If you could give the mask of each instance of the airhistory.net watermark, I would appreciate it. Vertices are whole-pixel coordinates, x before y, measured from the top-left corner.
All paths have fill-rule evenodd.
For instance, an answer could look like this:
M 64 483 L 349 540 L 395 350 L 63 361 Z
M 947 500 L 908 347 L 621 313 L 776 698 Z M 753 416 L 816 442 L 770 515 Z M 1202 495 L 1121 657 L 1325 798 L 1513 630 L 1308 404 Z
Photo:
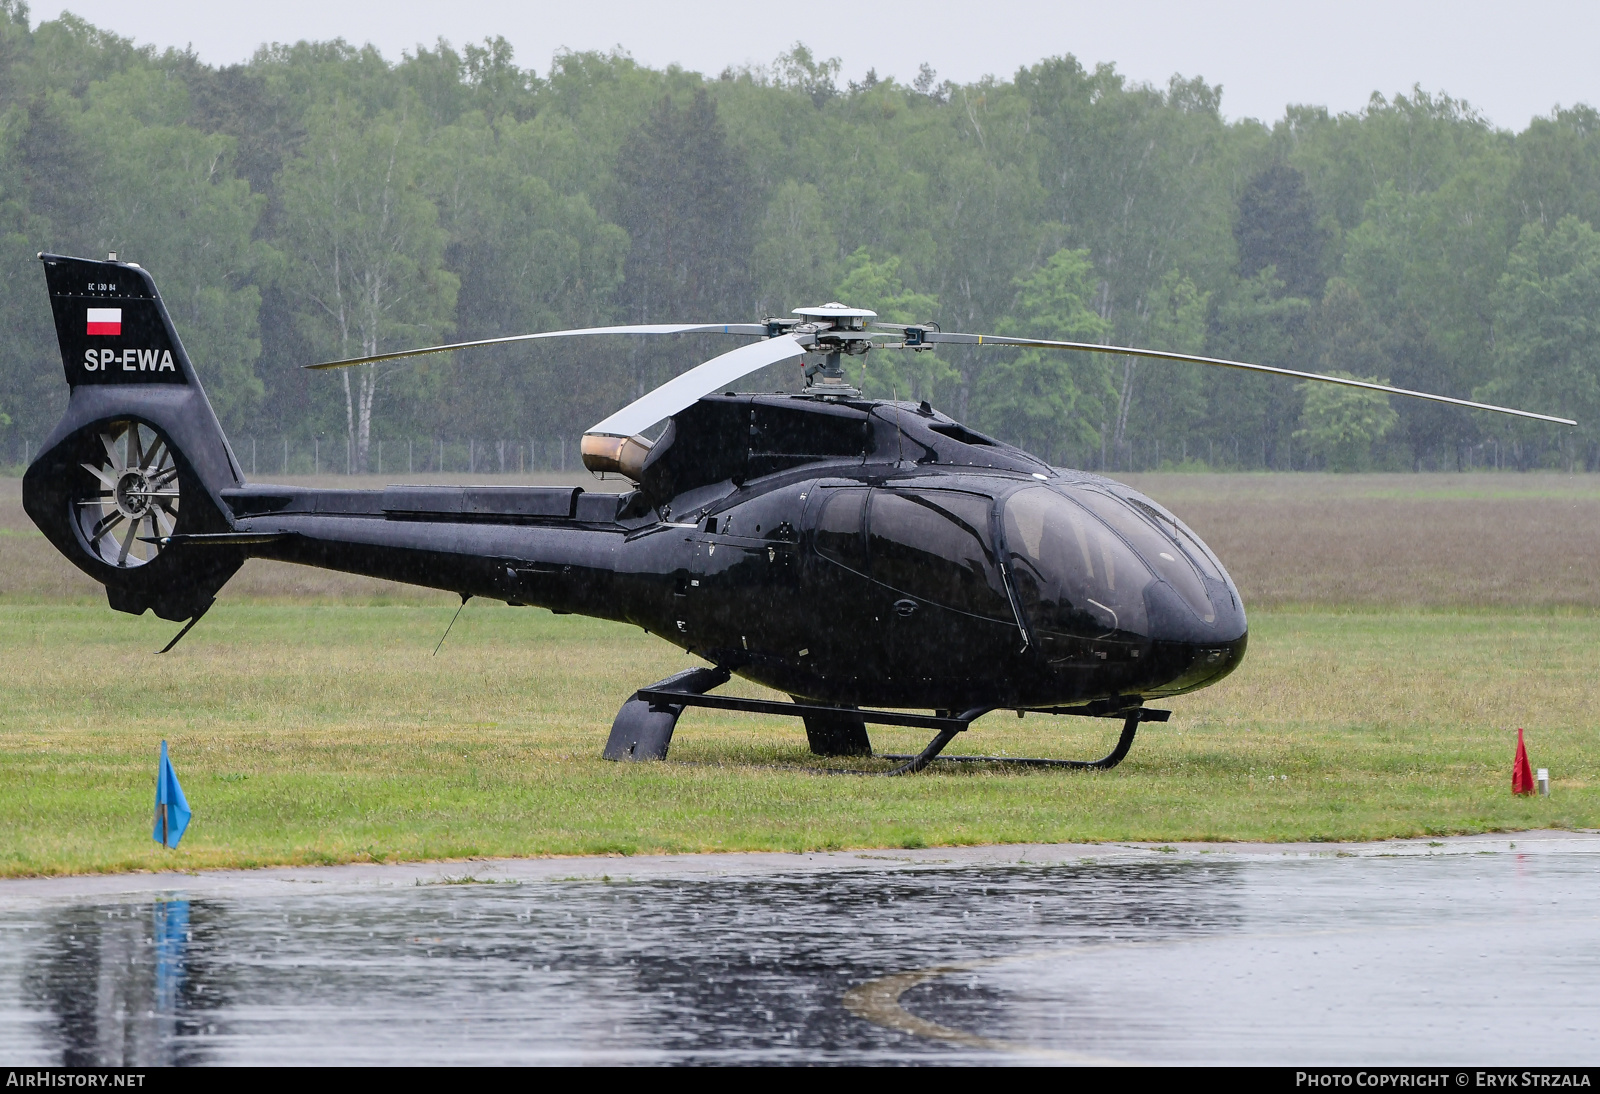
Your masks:
M 55 1068 L 30 1068 L 26 1069 L 7 1069 L 5 1088 L 53 1089 L 58 1088 L 142 1088 L 145 1084 L 146 1072 L 140 1071 L 59 1069 Z

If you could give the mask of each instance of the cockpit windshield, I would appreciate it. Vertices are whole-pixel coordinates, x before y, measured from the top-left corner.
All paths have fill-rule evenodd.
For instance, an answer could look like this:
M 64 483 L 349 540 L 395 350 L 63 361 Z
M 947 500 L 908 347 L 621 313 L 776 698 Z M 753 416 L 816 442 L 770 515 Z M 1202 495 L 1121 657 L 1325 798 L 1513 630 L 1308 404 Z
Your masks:
M 1124 541 L 1083 508 L 1052 489 L 1037 486 L 1014 493 L 1005 503 L 1004 522 L 1016 595 L 1038 631 L 1081 637 L 1103 637 L 1121 633 L 1143 635 L 1148 629 L 1143 592 L 1153 579 L 1150 571 Z
M 1116 498 L 1092 489 L 1082 489 L 1073 495 L 1128 541 L 1141 556 L 1191 607 L 1207 623 L 1215 621 L 1215 612 L 1205 586 L 1188 553 L 1179 543 L 1158 529 L 1144 514 L 1154 510 L 1138 510 Z

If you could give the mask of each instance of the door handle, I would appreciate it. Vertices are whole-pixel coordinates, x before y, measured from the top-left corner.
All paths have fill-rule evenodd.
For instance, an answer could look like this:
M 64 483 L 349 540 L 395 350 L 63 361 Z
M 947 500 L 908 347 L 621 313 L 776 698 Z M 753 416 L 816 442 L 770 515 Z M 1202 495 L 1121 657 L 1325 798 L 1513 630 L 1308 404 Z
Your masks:
M 909 599 L 902 599 L 897 601 L 893 604 L 893 608 L 896 614 L 902 618 L 909 618 L 914 615 L 918 608 L 917 602 Z

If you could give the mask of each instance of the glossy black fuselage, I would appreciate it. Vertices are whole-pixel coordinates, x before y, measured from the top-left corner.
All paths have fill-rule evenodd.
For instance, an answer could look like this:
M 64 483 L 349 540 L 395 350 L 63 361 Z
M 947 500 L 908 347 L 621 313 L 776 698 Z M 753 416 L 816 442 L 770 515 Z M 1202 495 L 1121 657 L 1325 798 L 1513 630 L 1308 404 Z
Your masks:
M 624 494 L 551 487 L 393 487 L 365 492 L 248 484 L 148 272 L 131 264 L 41 254 L 69 395 L 66 411 L 23 476 L 24 507 L 62 554 L 104 586 L 113 609 L 193 621 L 249 557 L 270 558 L 635 624 L 733 672 L 814 703 L 963 710 L 999 707 L 1126 709 L 1214 682 L 1240 662 L 1248 633 L 1237 591 L 1211 552 L 1171 514 L 1117 482 L 1060 468 L 966 428 L 928 406 L 801 394 L 709 395 L 672 416 Z
M 1231 671 L 1243 654 L 1248 633 L 1237 590 L 1207 548 L 1172 515 L 1120 483 L 1053 467 L 923 407 L 868 401 L 826 401 L 791 395 L 710 396 L 675 417 L 651 454 L 637 489 L 621 494 L 554 488 L 395 487 L 371 491 L 335 491 L 248 485 L 220 491 L 233 534 L 260 538 L 239 552 L 635 624 L 737 674 L 798 697 L 830 704 L 948 709 L 1075 706 L 1098 700 L 1164 697 L 1204 686 Z

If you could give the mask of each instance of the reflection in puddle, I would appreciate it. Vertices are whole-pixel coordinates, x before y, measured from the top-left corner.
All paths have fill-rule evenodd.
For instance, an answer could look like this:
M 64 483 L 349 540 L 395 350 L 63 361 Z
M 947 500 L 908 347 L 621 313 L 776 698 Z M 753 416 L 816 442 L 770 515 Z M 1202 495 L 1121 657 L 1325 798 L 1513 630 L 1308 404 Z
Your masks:
M 209 1029 L 206 1017 L 223 999 L 221 978 L 205 967 L 193 968 L 190 956 L 195 936 L 190 902 L 180 898 L 147 903 L 64 909 L 45 921 L 42 939 L 23 943 L 28 952 L 21 986 L 26 1003 L 50 1015 L 40 1031 L 56 1062 L 69 1066 L 165 1065 L 205 1063 L 205 1054 L 193 1036 Z M 198 918 L 206 919 L 203 905 Z
M 38 906 L 0 911 L 0 1059 L 20 1064 L 377 1063 L 565 1063 L 1003 1061 L 1014 1044 L 1124 1059 L 1279 1060 L 1310 1049 L 1318 1061 L 1356 1061 L 1378 1040 L 1394 1059 L 1476 1046 L 1527 998 L 1496 986 L 1513 966 L 1533 976 L 1545 1046 L 1599 1048 L 1600 1013 L 1588 987 L 1600 976 L 1600 875 L 1586 855 L 1482 855 L 1432 859 L 1200 860 L 1017 867 L 909 868 L 611 883 L 590 880 L 386 888 L 328 885 L 239 897 Z M 882 979 L 902 985 L 883 1006 L 904 1006 L 899 1027 L 856 1004 Z M 1493 962 L 1478 952 L 1500 938 Z
M 1226 877 L 1237 867 L 1160 864 L 1114 870 L 1068 867 L 877 873 L 609 884 L 586 882 L 428 887 L 241 901 L 186 900 L 49 909 L 0 917 L 20 944 L 22 1010 L 0 1014 L 0 1057 L 37 1063 L 378 1062 L 627 1062 L 899 1059 L 948 1054 L 949 1049 L 862 1021 L 842 1009 L 841 994 L 867 977 L 958 956 L 975 959 L 1069 937 L 1175 936 L 1224 929 L 1233 921 Z M 10 961 L 0 958 L 0 992 L 6 991 Z

